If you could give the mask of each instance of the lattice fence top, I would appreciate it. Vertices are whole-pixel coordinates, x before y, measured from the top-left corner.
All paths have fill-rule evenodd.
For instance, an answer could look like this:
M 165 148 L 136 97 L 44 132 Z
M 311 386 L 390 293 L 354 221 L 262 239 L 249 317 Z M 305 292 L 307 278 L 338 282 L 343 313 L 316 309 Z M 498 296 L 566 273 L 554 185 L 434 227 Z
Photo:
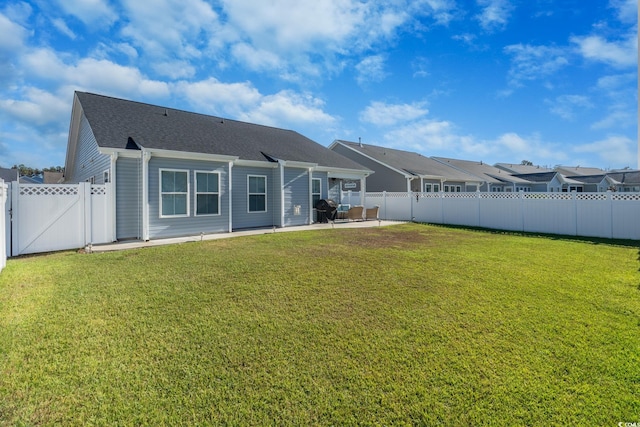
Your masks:
M 577 200 L 608 200 L 609 197 L 607 193 L 576 193 L 576 195 L 575 196 Z
M 640 201 L 640 193 L 612 193 L 612 200 L 631 201 Z
M 573 196 L 572 193 L 520 193 L 524 199 L 534 199 L 555 200 L 573 200 Z
M 91 188 L 91 194 L 94 195 L 106 195 L 106 187 L 103 185 L 92 185 Z
M 49 195 L 53 196 L 76 195 L 78 194 L 79 189 L 78 185 L 65 185 L 61 184 L 49 185 L 31 184 L 33 185 L 20 185 L 19 187 L 20 195 L 27 196 L 38 196 Z

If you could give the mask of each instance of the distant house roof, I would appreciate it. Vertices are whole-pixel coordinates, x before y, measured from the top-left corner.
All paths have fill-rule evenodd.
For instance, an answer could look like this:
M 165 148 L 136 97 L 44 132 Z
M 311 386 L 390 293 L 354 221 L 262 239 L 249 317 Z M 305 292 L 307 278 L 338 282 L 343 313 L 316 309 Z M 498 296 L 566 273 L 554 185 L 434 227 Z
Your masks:
M 569 184 L 580 184 L 581 182 L 565 177 L 558 172 L 554 171 L 549 171 L 545 172 L 533 173 L 517 174 L 513 174 L 514 177 L 523 179 L 527 181 L 539 183 L 548 183 L 552 181 L 554 177 L 559 176 L 559 180 L 564 183 Z
M 322 166 L 363 171 L 362 166 L 294 131 L 233 120 L 99 95 L 83 92 L 76 92 L 76 96 L 100 148 L 119 149 L 143 148 L 151 150 L 169 150 L 182 152 L 232 156 L 243 160 L 270 161 L 282 160 L 312 163 Z
M 8 183 L 9 182 L 18 181 L 18 169 L 14 169 L 2 168 L 0 166 L 0 177 L 3 181 Z
M 553 169 L 535 165 L 512 164 L 508 163 L 498 163 L 493 166 L 502 169 L 513 174 L 530 174 L 544 172 L 553 172 Z
M 631 184 L 636 185 L 640 184 L 640 170 L 629 170 L 629 171 L 609 173 L 606 174 L 607 177 L 613 180 L 617 183 L 624 184 Z
M 605 171 L 601 169 L 592 167 L 570 166 L 558 166 L 554 169 L 566 176 L 584 176 L 605 174 Z
M 449 181 L 476 182 L 480 181 L 477 177 L 450 167 L 418 153 L 388 148 L 384 147 L 341 140 L 336 140 L 332 145 L 338 143 L 348 147 L 360 153 L 381 163 L 389 166 L 397 170 L 403 171 L 411 175 L 423 177 L 430 177 L 436 179 L 445 179 Z
M 25 184 L 43 184 L 43 176 L 41 175 L 36 175 L 32 176 L 23 176 L 19 177 L 19 182 Z
M 529 181 L 512 175 L 506 171 L 482 162 L 439 157 L 433 157 L 433 159 L 461 170 L 480 178 L 481 181 L 485 181 L 492 184 L 511 183 L 530 183 Z

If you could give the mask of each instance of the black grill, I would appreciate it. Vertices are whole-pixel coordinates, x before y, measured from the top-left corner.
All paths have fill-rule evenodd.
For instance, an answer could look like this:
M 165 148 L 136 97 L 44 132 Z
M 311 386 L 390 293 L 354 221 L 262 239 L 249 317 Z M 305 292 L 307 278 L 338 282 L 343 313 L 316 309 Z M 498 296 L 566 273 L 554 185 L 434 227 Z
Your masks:
M 337 205 L 334 200 L 328 199 L 320 199 L 315 206 L 317 216 L 316 221 L 320 223 L 327 223 L 330 219 L 331 221 L 335 220 L 337 209 Z

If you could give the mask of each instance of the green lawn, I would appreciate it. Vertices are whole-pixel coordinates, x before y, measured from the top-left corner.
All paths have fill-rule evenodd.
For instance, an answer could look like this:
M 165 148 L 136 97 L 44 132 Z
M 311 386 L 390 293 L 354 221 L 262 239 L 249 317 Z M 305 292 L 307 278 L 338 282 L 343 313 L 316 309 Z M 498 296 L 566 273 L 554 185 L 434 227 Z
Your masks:
M 638 246 L 629 243 L 528 236 L 413 224 L 386 227 L 281 233 L 100 254 L 61 253 L 10 260 L 0 276 L 0 425 L 446 425 L 560 425 L 609 426 L 640 421 L 640 266 Z

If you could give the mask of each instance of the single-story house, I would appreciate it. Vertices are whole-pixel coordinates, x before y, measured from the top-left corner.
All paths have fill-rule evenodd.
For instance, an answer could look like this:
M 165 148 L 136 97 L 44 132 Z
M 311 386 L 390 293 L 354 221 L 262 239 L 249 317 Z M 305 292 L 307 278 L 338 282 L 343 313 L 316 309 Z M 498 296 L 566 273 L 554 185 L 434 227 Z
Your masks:
M 603 170 L 598 168 L 593 167 L 575 166 L 564 166 L 560 165 L 555 167 L 555 170 L 567 177 L 580 176 L 584 176 L 601 175 L 607 173 Z
M 526 180 L 530 182 L 530 186 L 516 185 L 516 191 L 535 192 L 583 192 L 583 183 L 564 176 L 558 172 L 554 171 L 549 171 L 547 172 L 512 174 L 513 177 Z
M 568 177 L 584 185 L 585 191 L 596 192 L 604 192 L 608 191 L 623 192 L 640 192 L 640 171 L 636 170 L 627 170 L 623 171 L 614 171 L 603 174 L 589 175 L 581 175 Z
M 395 192 L 458 192 L 477 191 L 482 182 L 479 178 L 441 163 L 418 153 L 388 148 L 379 146 L 340 140 L 336 140 L 328 147 L 334 151 L 353 160 L 376 173 L 367 177 L 366 182 L 367 191 L 378 192 L 384 191 Z
M 481 183 L 478 191 L 489 192 L 504 192 L 531 191 L 532 182 L 515 176 L 504 170 L 480 161 L 473 161 L 439 157 L 431 157 L 435 160 L 441 163 L 473 176 Z
M 512 174 L 529 174 L 546 172 L 550 172 L 554 171 L 553 169 L 538 165 L 521 164 L 505 163 L 497 163 L 493 165 L 498 168 L 506 171 Z
M 338 198 L 342 179 L 359 180 L 365 189 L 365 180 L 371 171 L 294 131 L 259 125 L 84 92 L 76 92 L 74 96 L 65 167 L 65 183 L 111 183 L 113 200 L 114 240 L 131 239 L 150 239 L 206 233 L 227 232 L 238 229 L 265 227 L 284 227 L 313 223 L 315 201 L 325 198 Z

